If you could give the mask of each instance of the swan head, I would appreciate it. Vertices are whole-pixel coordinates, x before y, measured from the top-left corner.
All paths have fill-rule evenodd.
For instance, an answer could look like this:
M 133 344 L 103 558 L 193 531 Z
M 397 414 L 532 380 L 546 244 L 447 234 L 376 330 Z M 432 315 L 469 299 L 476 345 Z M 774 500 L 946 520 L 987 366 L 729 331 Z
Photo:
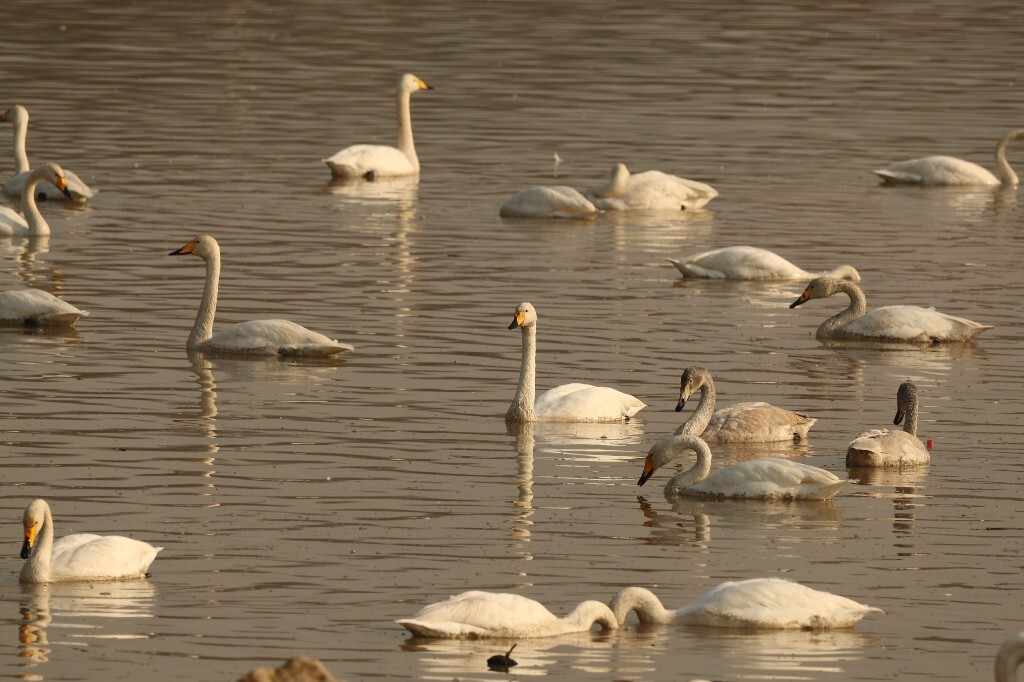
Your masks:
M 813 279 L 807 286 L 802 294 L 789 307 L 792 309 L 812 299 L 825 298 L 840 292 L 839 280 L 829 277 L 824 276 Z
M 67 197 L 71 199 L 72 195 L 68 187 L 65 173 L 60 166 L 55 163 L 46 163 L 39 166 L 32 171 L 32 176 L 49 182 L 55 186 Z
M 45 523 L 47 512 L 49 508 L 46 502 L 41 499 L 36 499 L 29 504 L 24 513 L 23 518 L 24 540 L 20 555 L 22 559 L 29 559 L 35 549 L 39 534 Z
M 639 479 L 637 485 L 642 486 L 651 478 L 656 471 L 687 449 L 697 449 L 698 437 L 684 434 L 660 440 L 652 446 L 645 460 L 642 474 Z
M 705 368 L 697 366 L 693 366 L 685 369 L 681 375 L 680 384 L 680 395 L 674 411 L 678 412 L 682 411 L 688 398 L 696 391 L 705 385 L 705 382 L 710 379 L 710 374 Z
M 904 419 L 909 408 L 917 402 L 918 392 L 916 387 L 911 381 L 905 381 L 899 387 L 897 393 L 897 411 L 893 422 L 894 426 L 900 424 Z
M 513 320 L 507 329 L 512 330 L 516 328 L 527 328 L 533 326 L 537 320 L 536 311 L 530 302 L 522 302 L 517 307 L 515 311 Z
M 220 252 L 218 243 L 211 235 L 202 235 L 197 237 L 178 249 L 169 253 L 168 255 L 196 255 L 206 260 L 215 256 L 219 257 Z
M 423 80 L 412 74 L 406 73 L 401 76 L 399 80 L 398 87 L 399 90 L 406 93 L 412 93 L 421 90 L 431 90 L 434 88 L 423 81 Z
M 27 109 L 20 105 L 13 105 L 1 114 L 0 115 L 0 122 L 9 122 L 17 126 L 28 124 L 29 116 Z

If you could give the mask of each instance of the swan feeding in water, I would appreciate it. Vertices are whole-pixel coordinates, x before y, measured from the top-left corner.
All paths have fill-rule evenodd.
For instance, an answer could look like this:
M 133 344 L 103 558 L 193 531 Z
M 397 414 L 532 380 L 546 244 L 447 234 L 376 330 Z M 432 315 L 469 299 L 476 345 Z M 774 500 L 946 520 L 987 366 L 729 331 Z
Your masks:
M 930 186 L 1017 186 L 1019 179 L 1007 160 L 1006 151 L 1010 143 L 1024 137 L 1024 128 L 1008 132 L 998 143 L 995 152 L 995 174 L 975 163 L 949 156 L 937 155 L 913 159 L 892 164 L 883 169 L 871 171 L 881 178 L 885 185 L 908 184 Z
M 912 382 L 906 381 L 899 386 L 897 393 L 897 410 L 893 423 L 897 425 L 904 421 L 904 428 L 901 432 L 887 429 L 869 430 L 862 433 L 849 444 L 846 456 L 846 466 L 851 467 L 897 467 L 926 463 L 930 461 L 930 454 L 926 446 L 917 438 L 918 408 L 918 390 Z
M 805 271 L 772 251 L 752 246 L 731 246 L 698 253 L 682 259 L 668 259 L 684 277 L 695 278 L 737 280 L 782 280 L 809 279 L 819 275 Z M 861 279 L 856 269 L 849 265 L 841 265 L 826 273 L 819 273 L 839 279 L 847 279 L 858 283 Z
M 0 122 L 11 122 L 14 128 L 15 176 L 2 186 L 2 193 L 14 199 L 22 196 L 30 181 L 29 177 L 31 168 L 26 151 L 26 143 L 29 115 L 27 109 L 20 105 L 14 105 L 0 115 Z M 66 178 L 67 188 L 61 188 L 48 180 L 35 188 L 36 198 L 50 200 L 70 199 L 81 204 L 94 196 L 94 192 L 73 172 L 67 170 L 63 172 Z
M 499 208 L 500 217 L 513 218 L 589 218 L 597 215 L 598 211 L 594 204 L 571 186 L 535 186 L 523 190 L 506 199 Z

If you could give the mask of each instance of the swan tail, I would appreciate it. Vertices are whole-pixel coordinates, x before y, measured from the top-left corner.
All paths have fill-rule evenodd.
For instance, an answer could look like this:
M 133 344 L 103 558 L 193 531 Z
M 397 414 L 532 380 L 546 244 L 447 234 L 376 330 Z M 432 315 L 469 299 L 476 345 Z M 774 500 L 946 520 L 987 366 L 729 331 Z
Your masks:
M 362 176 L 359 170 L 352 165 L 333 162 L 331 159 L 321 159 L 328 166 L 331 171 L 332 177 L 342 179 L 354 179 Z
M 73 326 L 79 318 L 88 315 L 83 311 L 79 312 L 71 312 L 53 313 L 42 316 L 33 321 L 26 321 L 29 326 L 36 324 L 40 326 L 50 326 L 54 327 L 65 326 Z
M 433 622 L 408 619 L 394 621 L 405 628 L 415 636 L 420 637 L 455 639 L 480 639 L 488 636 L 488 630 L 464 623 Z
M 354 351 L 354 346 L 345 343 L 335 342 L 335 345 L 308 344 L 303 344 L 283 346 L 278 349 L 278 353 L 283 356 L 330 356 L 339 354 L 345 351 Z
M 835 483 L 823 486 L 816 491 L 813 496 L 808 496 L 808 499 L 830 500 L 844 487 L 851 482 L 848 480 L 842 480 Z
M 877 176 L 887 185 L 900 184 L 918 184 L 922 182 L 921 176 L 917 174 L 887 169 L 873 170 L 872 172 Z

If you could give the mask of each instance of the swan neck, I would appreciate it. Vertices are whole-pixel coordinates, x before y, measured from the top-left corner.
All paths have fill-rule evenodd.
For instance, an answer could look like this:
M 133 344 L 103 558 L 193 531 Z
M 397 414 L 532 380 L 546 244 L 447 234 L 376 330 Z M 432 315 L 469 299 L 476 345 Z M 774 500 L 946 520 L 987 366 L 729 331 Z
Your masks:
M 204 258 L 206 262 L 206 276 L 202 299 L 196 317 L 193 328 L 187 340 L 187 348 L 197 348 L 210 339 L 212 335 L 218 295 L 221 261 L 219 251 L 215 251 Z
M 1010 142 L 1020 137 L 1024 137 L 1024 131 L 1020 130 L 1016 130 L 1003 137 L 997 145 L 995 154 L 996 172 L 1001 184 L 1008 186 L 1015 186 L 1019 183 L 1019 179 L 1016 173 L 1010 165 L 1007 159 L 1006 153 Z
M 597 601 L 589 600 L 581 603 L 570 613 L 561 620 L 567 624 L 571 625 L 573 630 L 589 629 L 596 623 L 600 624 L 603 630 L 618 629 L 619 623 L 611 609 L 606 605 Z
M 20 120 L 15 128 L 14 143 L 15 164 L 16 162 L 15 174 L 20 174 L 30 171 L 30 166 L 26 150 L 27 128 L 28 128 L 27 121 Z
M 536 334 L 536 321 L 532 324 L 521 327 L 522 350 L 519 382 L 512 402 L 506 414 L 506 419 L 516 421 L 534 421 L 535 392 Z
M 704 480 L 710 474 L 712 455 L 709 447 L 704 441 L 692 436 L 684 435 L 675 437 L 671 450 L 672 458 L 678 456 L 691 449 L 696 451 L 697 457 L 696 462 L 688 469 L 670 479 L 665 488 L 665 494 L 673 497 L 678 496 L 686 489 Z
M 49 235 L 51 231 L 49 226 L 39 210 L 35 198 L 36 189 L 40 181 L 40 177 L 33 175 L 29 176 L 28 180 L 22 189 L 21 208 L 29 227 L 28 234 L 33 235 Z
M 712 418 L 716 401 L 716 390 L 712 379 L 709 374 L 704 380 L 700 388 L 701 394 L 697 407 L 692 414 L 675 433 L 675 435 L 685 434 L 699 436 L 704 432 Z
M 904 418 L 904 426 L 903 430 L 910 435 L 916 437 L 918 425 L 918 400 L 916 394 L 911 393 L 906 404 L 906 410 Z
M 611 178 L 609 182 L 595 187 L 590 191 L 591 195 L 598 198 L 612 198 L 617 196 L 625 190 L 629 181 L 630 173 L 619 165 L 612 172 Z
M 397 92 L 397 147 L 407 157 L 414 168 L 418 171 L 420 167 L 414 144 L 411 120 L 410 101 L 411 93 L 400 86 Z
M 846 293 L 850 300 L 850 304 L 846 309 L 824 321 L 818 328 L 816 335 L 818 339 L 825 339 L 831 337 L 844 326 L 861 317 L 867 312 L 866 298 L 862 290 L 854 283 L 847 281 L 837 281 L 837 292 Z
M 646 589 L 638 588 L 627 588 L 613 599 L 611 607 L 619 625 L 624 623 L 629 612 L 634 611 L 641 623 L 668 624 L 674 620 L 676 613 L 666 609 L 655 595 Z
M 34 548 L 30 557 L 23 568 L 20 575 L 20 582 L 30 582 L 34 583 L 49 582 L 51 575 L 51 559 L 54 533 L 51 513 L 48 504 L 44 509 L 44 519 Z

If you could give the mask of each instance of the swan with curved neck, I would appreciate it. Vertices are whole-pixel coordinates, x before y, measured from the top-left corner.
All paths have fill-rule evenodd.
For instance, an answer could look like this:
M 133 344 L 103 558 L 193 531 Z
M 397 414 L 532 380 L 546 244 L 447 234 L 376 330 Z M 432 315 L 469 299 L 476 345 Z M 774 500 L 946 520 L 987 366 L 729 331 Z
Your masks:
M 54 542 L 53 522 L 49 506 L 43 499 L 36 499 L 29 504 L 23 515 L 24 541 L 20 556 L 27 560 L 20 573 L 19 580 L 23 583 L 41 583 L 89 580 L 110 580 L 146 577 L 149 566 L 163 548 L 122 536 L 101 536 L 90 534 L 75 534 L 66 536 Z
M 613 165 L 609 182 L 590 188 L 585 192 L 586 196 L 599 210 L 697 210 L 719 195 L 717 190 L 706 184 L 653 170 L 632 174 L 623 163 Z
M 733 464 L 711 474 L 712 453 L 707 444 L 697 436 L 682 434 L 660 441 L 653 446 L 645 460 L 642 474 L 638 481 L 640 487 L 659 469 L 689 449 L 697 453 L 696 464 L 675 476 L 665 485 L 665 496 L 671 498 L 682 496 L 784 500 L 830 500 L 848 482 L 823 469 L 780 458 L 762 458 Z
M 535 380 L 536 368 L 536 338 L 537 312 L 529 302 L 523 302 L 517 307 L 508 330 L 521 329 L 522 351 L 519 382 L 511 404 L 506 414 L 506 421 L 517 422 L 549 421 L 556 422 L 612 422 L 626 420 L 647 406 L 635 397 L 610 388 L 578 383 L 561 385 L 536 396 Z
M 1010 143 L 1024 137 L 1024 129 L 1016 129 L 1006 134 L 997 144 L 995 152 L 995 174 L 977 164 L 954 157 L 937 155 L 908 160 L 892 164 L 883 169 L 871 171 L 881 178 L 884 184 L 908 184 L 938 186 L 1017 186 L 1019 178 L 1007 160 L 1006 152 Z
M 0 122 L 11 122 L 14 128 L 15 176 L 2 187 L 3 194 L 15 198 L 22 197 L 29 185 L 30 166 L 26 150 L 26 142 L 29 117 L 27 109 L 20 105 L 14 105 L 0 115 Z M 46 200 L 63 199 L 70 199 L 77 202 L 85 202 L 94 196 L 94 192 L 72 171 L 61 171 L 66 179 L 66 187 L 62 188 L 45 177 L 42 184 L 34 186 L 34 192 L 38 197 Z
M 411 618 L 395 621 L 417 636 L 457 639 L 512 638 L 535 638 L 589 631 L 596 622 L 605 630 L 618 629 L 618 623 L 611 609 L 603 603 L 591 600 L 582 602 L 569 615 L 559 618 L 537 601 L 516 594 L 469 591 L 451 597 L 447 600 L 426 606 Z
M 566 186 L 535 186 L 523 190 L 506 199 L 499 208 L 499 216 L 509 218 L 566 218 L 570 219 L 589 218 L 597 215 L 598 211 L 594 204 L 572 187 Z
M 850 303 L 846 309 L 824 321 L 817 329 L 816 336 L 820 341 L 835 340 L 866 340 L 888 342 L 933 343 L 967 341 L 984 331 L 993 327 L 938 312 L 931 308 L 903 305 L 882 307 L 868 311 L 865 294 L 856 283 L 820 276 L 811 281 L 797 300 L 790 305 L 791 309 L 813 299 L 824 298 L 842 293 L 849 297 Z
M 733 246 L 706 251 L 681 259 L 668 259 L 684 277 L 691 278 L 774 281 L 779 280 L 809 279 L 819 275 L 805 271 L 772 251 L 752 246 Z M 851 266 L 843 264 L 828 272 L 819 274 L 857 282 L 861 279 L 857 270 Z
M 23 216 L 6 207 L 0 207 L 0 235 L 7 236 L 17 235 L 22 236 L 30 236 L 49 235 L 51 231 L 49 225 L 40 212 L 36 202 L 35 191 L 40 182 L 48 182 L 70 198 L 71 196 L 63 169 L 55 163 L 46 163 L 32 170 L 27 176 L 25 187 L 26 191 L 22 192 L 20 201 Z
M 702 394 L 695 412 L 675 431 L 673 435 L 699 435 L 705 442 L 714 443 L 802 441 L 806 439 L 810 428 L 816 423 L 817 419 L 763 402 L 750 402 L 738 403 L 715 411 L 716 389 L 710 372 L 703 367 L 693 366 L 685 369 L 680 378 L 680 395 L 675 409 L 677 413 L 683 410 L 687 401 L 698 388 Z
M 206 279 L 202 298 L 193 327 L 186 344 L 187 349 L 209 352 L 258 355 L 307 356 L 325 356 L 353 350 L 351 345 L 342 343 L 289 321 L 277 319 L 249 321 L 228 326 L 213 335 L 213 329 L 218 295 L 221 260 L 219 245 L 211 235 L 201 235 L 168 255 L 190 255 L 201 257 L 206 262 Z
M 885 613 L 880 609 L 864 605 L 844 597 L 813 589 L 792 581 L 775 578 L 757 578 L 740 581 L 722 583 L 692 602 L 676 610 L 667 610 L 651 591 L 638 587 L 625 588 L 614 597 L 610 606 L 620 626 L 624 625 L 629 612 L 635 612 L 640 622 L 659 624 L 679 623 L 688 625 L 756 629 L 791 630 L 801 629 L 816 630 L 851 628 L 865 616 L 874 613 Z
M 411 74 L 404 74 L 399 79 L 396 91 L 397 117 L 397 147 L 364 144 L 352 145 L 323 160 L 327 164 L 335 178 L 353 180 L 357 179 L 372 180 L 383 178 L 419 174 L 420 165 L 415 148 L 412 129 L 410 107 L 410 97 L 413 92 L 434 89 L 422 80 Z
M 897 425 L 904 421 L 903 431 L 894 431 L 887 429 L 865 431 L 849 444 L 846 457 L 846 466 L 851 467 L 897 467 L 926 463 L 930 461 L 930 453 L 923 443 L 917 437 L 918 409 L 918 390 L 912 382 L 906 381 L 899 386 L 897 393 L 897 409 L 893 424 Z

